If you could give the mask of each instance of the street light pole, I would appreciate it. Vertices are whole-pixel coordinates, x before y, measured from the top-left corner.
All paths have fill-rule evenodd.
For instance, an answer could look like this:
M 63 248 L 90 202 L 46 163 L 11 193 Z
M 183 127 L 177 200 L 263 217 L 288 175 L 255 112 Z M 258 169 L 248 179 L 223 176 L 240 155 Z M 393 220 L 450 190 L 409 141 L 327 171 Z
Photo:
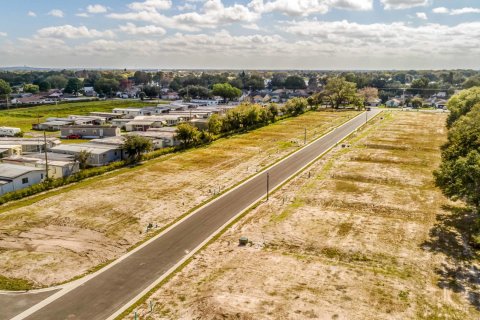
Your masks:
M 307 141 L 307 128 L 305 128 L 304 133 L 304 145 L 306 145 Z
M 269 172 L 267 172 L 267 202 L 269 199 Z

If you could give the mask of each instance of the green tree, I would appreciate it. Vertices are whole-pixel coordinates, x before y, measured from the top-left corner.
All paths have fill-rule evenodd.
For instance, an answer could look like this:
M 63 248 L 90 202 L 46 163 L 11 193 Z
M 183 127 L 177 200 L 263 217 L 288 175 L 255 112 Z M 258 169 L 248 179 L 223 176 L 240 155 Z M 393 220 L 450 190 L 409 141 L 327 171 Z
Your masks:
M 24 92 L 35 94 L 39 92 L 39 87 L 38 85 L 30 84 L 26 84 L 23 86 Z
M 307 86 L 303 78 L 302 77 L 293 75 L 286 78 L 284 84 L 285 88 L 294 90 L 301 89 L 305 89 Z
M 228 83 L 219 84 L 214 84 L 212 92 L 213 95 L 222 97 L 226 103 L 229 100 L 235 99 L 241 96 L 242 92 L 240 89 L 233 87 Z
M 100 93 L 112 96 L 119 90 L 119 83 L 120 82 L 115 79 L 107 78 L 102 77 L 104 78 L 99 78 L 95 83 L 94 88 L 97 93 Z
M 152 75 L 149 73 L 142 71 L 136 71 L 134 74 L 134 80 L 136 84 L 145 84 L 149 83 L 152 79 Z
M 274 123 L 275 122 L 277 117 L 279 113 L 279 109 L 277 104 L 275 103 L 270 103 L 268 106 L 268 113 L 270 120 L 270 122 Z
M 480 104 L 477 104 L 471 111 L 461 117 L 451 125 L 448 135 L 448 142 L 442 147 L 442 162 L 439 169 L 434 173 L 437 186 L 439 186 L 445 195 L 455 200 L 462 200 L 478 209 L 480 208 L 480 125 Z
M 188 123 L 182 123 L 177 126 L 176 135 L 177 138 L 181 143 L 184 148 L 191 146 L 197 143 L 199 138 L 199 132 L 197 128 Z
M 303 98 L 293 98 L 289 100 L 288 100 L 284 107 L 286 113 L 292 116 L 296 116 L 301 114 L 305 112 L 306 111 L 308 107 L 308 103 L 307 99 Z
M 131 163 L 136 163 L 141 161 L 143 153 L 153 150 L 153 145 L 151 140 L 145 137 L 140 136 L 136 135 L 130 135 L 125 137 L 125 140 L 122 146 L 122 150 L 126 152 L 128 158 L 127 160 Z
M 222 118 L 217 114 L 212 114 L 208 120 L 208 131 L 213 134 L 219 134 L 221 130 L 222 126 Z
M 78 95 L 79 92 L 82 88 L 83 90 L 83 81 L 77 78 L 69 78 L 67 84 L 65 87 L 64 92 L 66 93 Z
M 447 107 L 450 113 L 447 119 L 447 127 L 451 127 L 455 121 L 457 121 L 461 116 L 466 114 L 476 105 L 480 103 L 480 87 L 475 87 L 470 89 L 461 91 L 459 94 L 453 96 L 447 103 Z
M 75 155 L 74 160 L 79 163 L 79 166 L 82 170 L 86 168 L 88 164 L 88 161 L 91 156 L 91 152 L 90 152 L 86 150 L 82 150 L 77 154 Z
M 45 81 L 49 82 L 52 88 L 61 89 L 65 88 L 65 85 L 66 87 L 68 81 L 64 76 L 60 75 L 53 75 L 46 78 Z
M 39 86 L 39 90 L 42 92 L 46 92 L 50 90 L 51 88 L 51 84 L 47 81 L 43 80 L 45 81 L 40 81 L 38 85 Z
M 0 79 L 0 96 L 4 98 L 5 99 L 7 99 L 7 97 L 12 91 L 11 87 L 10 87 L 9 83 L 8 83 L 2 79 Z
M 337 109 L 342 105 L 346 105 L 358 103 L 358 97 L 356 93 L 356 84 L 351 82 L 346 81 L 344 78 L 338 77 L 329 79 L 322 94 L 322 100 L 331 105 L 332 108 Z
M 424 100 L 420 97 L 414 97 L 410 102 L 411 106 L 416 109 L 421 108 L 423 106 Z

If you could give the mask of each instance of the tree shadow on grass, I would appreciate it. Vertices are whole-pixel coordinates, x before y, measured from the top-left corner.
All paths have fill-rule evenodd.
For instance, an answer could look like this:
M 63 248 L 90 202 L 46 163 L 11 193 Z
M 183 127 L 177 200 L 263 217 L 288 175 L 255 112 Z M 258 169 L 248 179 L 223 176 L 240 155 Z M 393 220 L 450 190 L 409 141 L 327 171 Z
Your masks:
M 422 244 L 422 249 L 445 254 L 449 259 L 439 267 L 436 271 L 439 277 L 438 284 L 439 287 L 448 289 L 458 293 L 463 293 L 474 307 L 480 311 L 480 283 L 479 252 L 472 247 L 472 237 L 478 232 L 477 215 L 469 209 L 464 207 L 446 206 L 442 206 L 444 213 L 437 216 L 437 222 L 430 231 L 430 239 L 426 241 Z

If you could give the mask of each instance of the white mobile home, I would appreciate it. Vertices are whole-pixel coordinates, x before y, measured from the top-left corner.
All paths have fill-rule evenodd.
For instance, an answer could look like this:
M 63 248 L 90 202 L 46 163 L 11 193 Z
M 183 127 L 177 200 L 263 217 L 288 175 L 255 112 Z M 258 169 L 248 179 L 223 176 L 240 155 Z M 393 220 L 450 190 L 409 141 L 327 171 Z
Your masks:
M 21 129 L 20 128 L 10 127 L 0 127 L 0 136 L 4 136 L 13 137 L 16 135 L 21 133 Z
M 19 165 L 14 164 L 0 163 L 0 196 L 8 192 L 15 191 L 28 187 L 32 185 L 40 183 L 45 177 L 45 169 L 30 167 Z

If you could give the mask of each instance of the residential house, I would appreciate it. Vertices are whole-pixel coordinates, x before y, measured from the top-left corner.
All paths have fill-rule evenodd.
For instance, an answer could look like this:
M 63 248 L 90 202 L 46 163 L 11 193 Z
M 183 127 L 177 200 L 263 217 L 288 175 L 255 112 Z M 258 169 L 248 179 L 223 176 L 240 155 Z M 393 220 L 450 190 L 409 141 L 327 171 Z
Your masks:
M 140 115 L 141 111 L 141 108 L 114 108 L 112 111 L 112 113 L 116 114 L 120 114 L 124 116 L 124 118 L 135 118 L 135 117 Z
M 15 145 L 0 145 L 0 159 L 14 155 L 21 155 L 22 153 L 22 149 L 21 145 L 17 145 L 19 144 Z
M 386 107 L 393 107 L 391 108 L 399 107 L 401 104 L 402 103 L 401 100 L 394 98 L 389 100 L 385 103 Z
M 61 127 L 62 127 L 73 124 L 73 120 L 62 121 L 58 120 L 51 120 L 53 121 L 42 122 L 44 123 L 33 124 L 32 127 L 33 130 L 52 131 L 59 131 Z
M 87 162 L 88 165 L 93 166 L 101 166 L 106 165 L 112 162 L 118 161 L 123 159 L 123 152 L 120 146 L 116 145 L 109 144 L 93 143 L 83 143 L 81 144 L 71 144 L 61 145 L 51 148 L 50 151 L 54 153 L 66 154 L 68 155 L 77 156 L 83 151 L 89 152 L 90 156 Z
M 84 125 L 79 126 L 73 125 L 71 126 L 64 126 L 60 128 L 61 134 L 61 138 L 66 138 L 72 135 L 77 135 L 85 139 L 92 139 L 105 137 L 116 136 L 121 135 L 120 128 L 113 126 Z
M 57 138 L 46 138 L 45 141 L 43 137 L 33 138 L 15 138 L 5 137 L 0 139 L 0 148 L 5 145 L 20 145 L 22 149 L 22 153 L 30 153 L 43 152 L 45 148 L 45 143 L 47 150 L 51 148 L 60 144 L 62 142 Z
M 20 190 L 29 186 L 40 183 L 45 177 L 45 170 L 40 168 L 31 167 L 20 165 L 5 163 L 0 163 L 0 195 L 10 192 Z
M 43 169 L 45 172 L 47 167 L 46 163 L 48 163 L 48 176 L 51 178 L 63 178 L 71 175 L 79 171 L 79 163 L 74 161 L 76 160 L 71 156 L 64 155 L 47 152 L 47 159 L 45 159 L 45 153 L 36 154 L 21 156 L 11 156 L 0 160 L 4 163 L 8 163 Z

